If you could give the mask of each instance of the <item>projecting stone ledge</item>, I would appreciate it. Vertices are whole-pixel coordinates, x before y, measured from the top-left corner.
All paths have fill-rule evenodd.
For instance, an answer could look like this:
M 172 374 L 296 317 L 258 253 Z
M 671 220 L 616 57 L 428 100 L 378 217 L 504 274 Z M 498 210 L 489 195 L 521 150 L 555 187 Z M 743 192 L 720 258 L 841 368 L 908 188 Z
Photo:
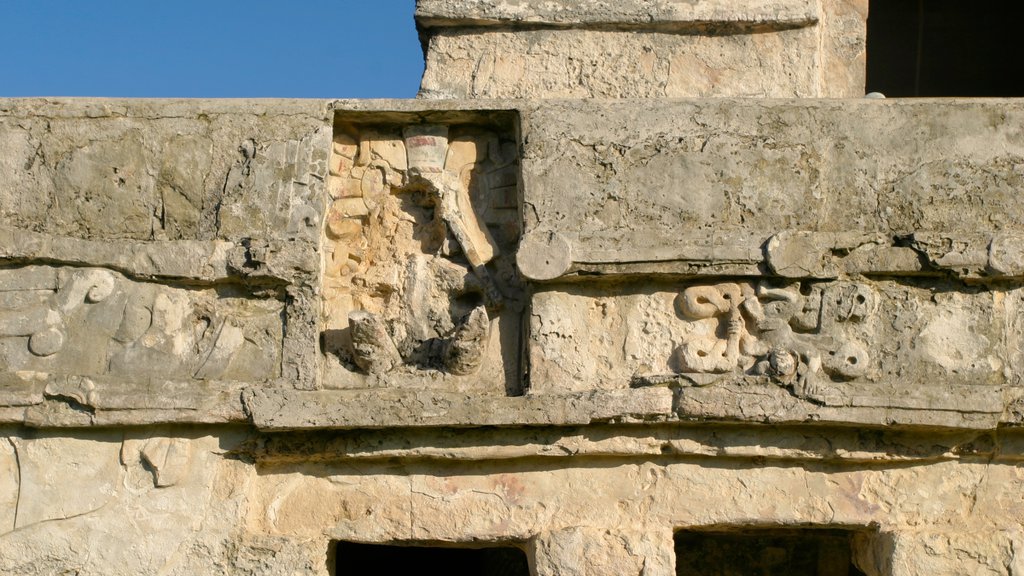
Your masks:
M 530 395 L 519 397 L 477 397 L 472 395 L 426 391 L 267 391 L 250 389 L 243 394 L 243 405 L 258 429 L 267 431 L 276 430 L 417 427 L 445 427 L 582 425 L 604 422 L 640 422 L 666 420 L 672 415 L 672 392 L 666 389 L 599 391 L 559 395 Z
M 809 424 L 852 425 L 871 427 L 993 430 L 1001 426 L 1019 424 L 1019 414 L 1015 415 L 1013 395 L 1006 390 L 951 391 L 944 399 L 884 398 L 852 397 L 810 401 L 798 398 L 778 386 L 741 384 L 683 388 L 654 387 L 625 390 L 610 390 L 557 394 L 529 394 L 525 396 L 497 398 L 430 391 L 307 391 L 247 389 L 241 399 L 251 421 L 260 431 L 334 429 L 423 428 L 451 427 L 466 428 L 491 427 L 572 426 L 604 423 L 639 424 L 678 422 L 710 422 L 785 425 Z
M 466 0 L 418 0 L 416 15 L 420 27 L 491 26 L 540 26 L 566 28 L 640 29 L 651 31 L 687 31 L 713 25 L 720 31 L 722 26 L 730 30 L 752 27 L 772 29 L 813 25 L 819 20 L 818 4 L 810 0 L 713 0 L 701 2 L 678 2 L 635 0 L 612 2 L 590 0 L 582 1 L 552 1 L 532 0 L 516 2 L 482 2 Z
M 115 379 L 23 372 L 0 375 L 0 424 L 13 424 L 39 428 L 72 428 L 177 424 L 237 424 L 246 421 L 240 399 L 244 384 L 239 382 L 195 381 L 177 381 L 155 378 L 121 381 Z

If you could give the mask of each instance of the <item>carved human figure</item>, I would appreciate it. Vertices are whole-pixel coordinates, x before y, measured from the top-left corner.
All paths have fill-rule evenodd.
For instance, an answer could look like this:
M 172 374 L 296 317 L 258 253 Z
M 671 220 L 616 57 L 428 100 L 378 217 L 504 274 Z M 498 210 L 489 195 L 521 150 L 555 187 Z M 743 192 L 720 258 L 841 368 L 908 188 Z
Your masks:
M 405 279 L 401 291 L 404 309 L 402 326 L 389 327 L 386 321 L 374 313 L 360 310 L 349 313 L 353 359 L 362 370 L 370 374 L 384 374 L 415 358 L 436 358 L 446 372 L 457 375 L 472 374 L 479 369 L 486 354 L 490 333 L 490 315 L 501 307 L 503 299 L 486 267 L 499 253 L 497 245 L 474 211 L 468 190 L 459 175 L 445 170 L 444 163 L 447 147 L 447 130 L 444 126 L 420 125 L 407 128 L 405 136 L 408 164 L 407 181 L 400 193 L 417 195 L 423 205 L 432 211 L 431 226 L 443 240 L 436 245 L 436 251 L 409 255 L 404 270 Z M 452 327 L 441 339 L 436 336 L 444 316 L 457 315 Z M 460 313 L 456 308 L 465 308 L 468 302 L 469 311 Z
M 769 312 L 757 319 L 757 325 L 762 341 L 769 349 L 768 353 L 755 364 L 751 373 L 770 376 L 776 381 L 793 387 L 795 393 L 799 396 L 815 393 L 816 379 L 822 365 L 820 353 L 809 337 L 795 332 L 791 323 L 803 310 L 803 298 L 797 286 L 781 288 L 774 288 L 761 283 L 757 290 L 758 297 L 766 302 Z

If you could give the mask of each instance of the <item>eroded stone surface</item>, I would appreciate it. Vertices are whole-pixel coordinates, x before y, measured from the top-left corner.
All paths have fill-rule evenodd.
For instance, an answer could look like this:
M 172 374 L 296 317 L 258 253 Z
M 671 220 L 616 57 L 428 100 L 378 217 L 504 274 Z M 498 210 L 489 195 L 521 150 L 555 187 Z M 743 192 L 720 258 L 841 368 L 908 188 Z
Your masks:
M 1018 194 L 1024 150 L 1019 121 L 1023 111 L 1013 103 L 930 101 L 822 101 L 770 102 L 719 101 L 607 103 L 595 102 L 554 103 L 524 112 L 525 131 L 530 134 L 523 158 L 524 200 L 532 209 L 526 220 L 525 237 L 560 235 L 570 244 L 574 261 L 589 270 L 609 273 L 629 262 L 688 263 L 715 262 L 725 274 L 758 274 L 756 267 L 722 268 L 762 260 L 756 254 L 768 239 L 785 232 L 863 235 L 857 238 L 821 238 L 814 243 L 852 252 L 879 232 L 891 247 L 915 247 L 916 243 L 896 240 L 934 232 L 954 247 L 980 235 L 1014 234 L 1023 225 Z M 634 272 L 690 272 L 685 268 L 659 268 L 649 265 Z
M 282 326 L 280 301 L 245 298 L 247 294 L 215 289 L 199 290 L 133 282 L 117 273 L 97 268 L 57 268 L 46 266 L 30 266 L 0 270 L 0 284 L 4 288 L 0 309 L 0 358 L 8 370 L 92 377 L 264 381 L 280 376 Z M 69 395 L 82 405 L 94 404 L 91 385 L 83 382 L 81 392 L 69 392 L 66 386 L 50 385 L 46 392 L 52 395 Z
M 333 542 L 519 547 L 538 574 L 670 576 L 676 572 L 673 535 L 677 531 L 838 530 L 851 534 L 850 561 L 870 576 L 974 573 L 1019 576 L 1023 569 L 1024 415 L 1019 184 L 1022 150 L 1016 102 L 421 102 L 201 103 L 17 101 L 0 103 L 0 213 L 0 394 L 0 461 L 0 574 L 331 574 Z M 863 21 L 859 2 L 822 2 L 819 17 Z M 723 41 L 767 43 L 816 31 L 816 24 Z M 857 44 L 822 43 L 823 59 L 856 59 Z M 614 31 L 595 25 L 579 32 L 613 41 Z M 40 213 L 82 199 L 47 221 Z
M 11 532 L 9 526 L 0 537 L 0 568 L 4 573 L 28 575 L 74 572 L 85 574 L 128 574 L 151 573 L 184 574 L 225 570 L 234 565 L 234 535 L 249 475 L 241 462 L 223 459 L 219 454 L 221 442 L 233 442 L 231 433 L 217 437 L 198 435 L 137 439 L 132 433 L 112 432 L 80 435 L 77 439 L 53 434 L 10 438 L 16 451 L 21 483 L 16 509 L 17 527 Z M 156 470 L 138 452 L 138 444 L 171 443 L 190 456 L 169 458 Z M 176 477 L 173 485 L 155 478 L 167 479 L 167 461 L 175 460 Z
M 1018 387 L 1016 339 L 1019 290 L 992 292 L 980 289 L 960 287 L 935 295 L 931 286 L 900 282 L 839 282 L 775 284 L 769 281 L 754 284 L 743 282 L 733 283 L 635 286 L 614 297 L 592 290 L 544 291 L 535 295 L 530 335 L 532 369 L 531 390 L 537 392 L 591 388 L 595 382 L 606 388 L 652 385 L 675 381 L 700 386 L 739 379 L 772 382 L 791 391 L 795 396 L 828 404 L 859 396 L 876 396 L 881 404 L 896 390 L 921 398 L 932 394 L 938 407 L 951 387 L 972 386 L 982 395 L 1001 386 Z M 870 342 L 887 341 L 885 349 L 873 347 Z
M 343 123 L 335 135 L 329 186 L 333 199 L 326 221 L 323 310 L 325 357 L 324 386 L 330 388 L 379 387 L 439 388 L 451 391 L 472 389 L 487 394 L 515 393 L 521 386 L 519 347 L 523 289 L 513 264 L 519 233 L 518 154 L 509 136 L 486 126 L 437 124 L 375 125 Z
M 426 66 L 420 95 L 430 98 L 640 98 L 687 97 L 857 97 L 863 95 L 867 6 L 863 0 L 836 0 L 820 4 L 799 0 L 779 2 L 744 1 L 660 2 L 498 2 L 478 3 L 444 0 L 419 1 L 416 19 L 426 35 Z
M 611 26 L 664 27 L 669 29 L 689 23 L 698 25 L 725 22 L 787 25 L 815 23 L 819 17 L 818 6 L 807 0 L 706 0 L 702 2 L 682 3 L 660 0 L 656 1 L 628 0 L 613 3 L 593 0 L 578 1 L 543 1 L 533 0 L 513 2 L 503 1 L 485 3 L 463 0 L 418 0 L 417 5 L 417 21 L 428 27 L 442 27 L 446 25 L 490 25 L 529 24 Z

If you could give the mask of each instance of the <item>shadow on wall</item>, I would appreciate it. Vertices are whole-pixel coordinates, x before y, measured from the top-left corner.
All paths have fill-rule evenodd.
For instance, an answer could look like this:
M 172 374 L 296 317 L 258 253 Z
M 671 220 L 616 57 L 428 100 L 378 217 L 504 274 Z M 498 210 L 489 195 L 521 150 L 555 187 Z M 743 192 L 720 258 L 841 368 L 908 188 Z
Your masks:
M 1017 30 L 1024 14 L 1024 4 L 1007 0 L 983 0 L 972 2 L 957 0 L 879 0 L 871 2 L 868 23 L 867 56 L 867 92 L 880 92 L 890 97 L 1024 97 L 1024 78 L 1019 64 L 1024 56 L 1024 43 L 1020 42 Z

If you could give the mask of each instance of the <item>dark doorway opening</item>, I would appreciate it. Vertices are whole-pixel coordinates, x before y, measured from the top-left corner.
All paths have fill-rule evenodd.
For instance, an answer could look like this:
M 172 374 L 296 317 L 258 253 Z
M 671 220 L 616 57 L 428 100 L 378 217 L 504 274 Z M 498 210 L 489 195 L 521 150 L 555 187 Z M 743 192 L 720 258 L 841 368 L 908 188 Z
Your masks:
M 335 549 L 335 576 L 363 576 L 381 574 L 444 574 L 448 576 L 530 576 L 527 558 L 522 549 L 511 547 L 475 548 L 453 548 L 384 545 L 337 542 Z
M 751 529 L 730 531 L 680 531 L 675 534 L 676 576 L 745 576 L 755 574 L 759 576 L 865 576 L 852 562 L 853 531 L 814 529 Z
M 1024 3 L 1017 0 L 871 0 L 869 9 L 867 47 L 867 92 L 883 92 L 888 97 L 1011 97 L 1024 96 L 1024 43 L 1017 34 L 1024 11 Z

